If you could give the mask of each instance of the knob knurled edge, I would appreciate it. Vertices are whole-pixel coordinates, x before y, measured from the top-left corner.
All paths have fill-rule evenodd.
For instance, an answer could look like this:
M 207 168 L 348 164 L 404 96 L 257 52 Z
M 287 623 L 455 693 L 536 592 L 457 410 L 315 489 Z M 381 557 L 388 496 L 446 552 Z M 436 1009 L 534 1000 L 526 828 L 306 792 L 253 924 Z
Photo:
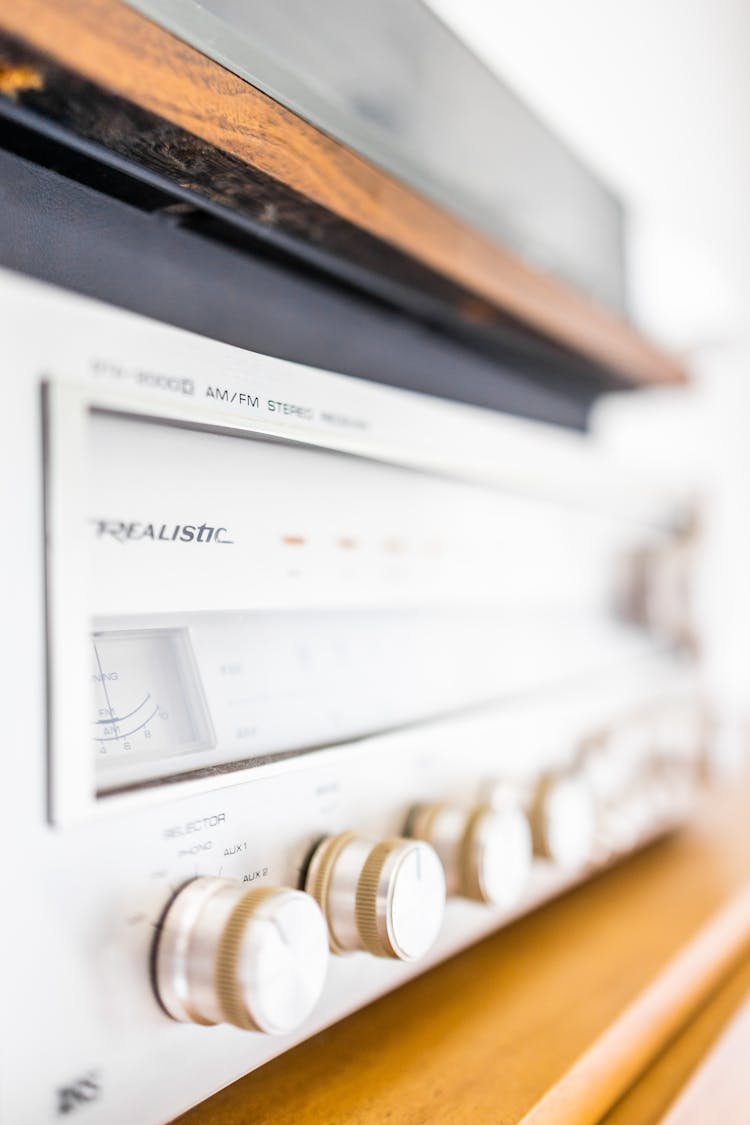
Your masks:
M 237 973 L 240 951 L 247 923 L 261 902 L 284 892 L 285 888 L 267 887 L 248 890 L 237 902 L 227 920 L 216 949 L 214 974 L 217 998 L 226 1022 L 244 1030 L 265 1030 L 256 1024 L 238 994 Z
M 349 831 L 326 839 L 318 845 L 311 863 L 311 873 L 307 879 L 306 890 L 317 903 L 324 916 L 328 933 L 329 945 L 332 952 L 339 954 L 349 952 L 339 945 L 335 937 L 329 911 L 329 887 L 336 860 L 345 847 L 358 838 L 354 832 Z
M 392 838 L 381 841 L 373 848 L 364 864 L 357 884 L 355 904 L 355 920 L 363 949 L 375 956 L 399 957 L 398 953 L 391 943 L 385 918 L 379 925 L 377 902 L 378 889 L 384 866 L 395 845 L 403 845 L 404 841 L 398 838 Z
M 452 807 L 450 802 L 445 801 L 418 805 L 411 810 L 407 824 L 407 830 L 405 834 L 408 838 L 417 839 L 432 844 L 431 834 L 435 822 L 440 815 Z
M 464 897 L 485 903 L 489 901 L 488 897 L 482 886 L 479 858 L 477 851 L 477 834 L 483 820 L 489 815 L 493 815 L 493 811 L 490 805 L 484 804 L 473 810 L 468 819 L 460 842 L 458 862 L 461 892 Z
M 529 811 L 529 822 L 531 827 L 533 851 L 536 856 L 547 859 L 553 859 L 550 847 L 548 834 L 547 811 L 546 805 L 548 798 L 560 779 L 558 775 L 551 773 L 543 776 L 540 780 Z

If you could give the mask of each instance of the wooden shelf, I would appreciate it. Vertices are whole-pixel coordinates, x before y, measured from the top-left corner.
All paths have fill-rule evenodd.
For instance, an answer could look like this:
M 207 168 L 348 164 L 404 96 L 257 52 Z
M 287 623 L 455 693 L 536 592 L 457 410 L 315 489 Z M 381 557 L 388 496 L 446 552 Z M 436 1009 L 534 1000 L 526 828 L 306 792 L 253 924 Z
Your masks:
M 724 1125 L 746 1125 L 750 1118 L 750 1083 L 747 1079 L 748 1006 L 750 1002 L 750 955 L 748 955 L 704 1004 L 604 1118 L 601 1125 L 694 1125 L 701 1122 L 717 1121 Z M 704 1098 L 709 1081 L 720 1083 L 720 1092 L 712 1090 L 712 1102 L 698 1110 L 694 1098 Z M 734 1054 L 734 1042 L 739 1030 L 742 1034 L 745 1049 L 738 1060 Z M 731 1045 L 731 1054 L 727 1060 L 726 1048 L 728 1040 Z
M 682 1032 L 687 1043 L 679 1066 L 666 1067 L 667 1077 L 683 1074 L 708 1034 L 750 978 L 750 791 L 747 785 L 711 800 L 692 827 L 651 847 L 324 1032 L 223 1091 L 179 1120 L 185 1125 L 232 1125 L 238 1123 L 377 1125 L 389 1120 L 411 1125 L 427 1121 L 449 1125 L 599 1121 L 648 1072 L 665 1105 L 671 1095 L 665 1073 L 654 1062 L 667 1043 Z M 714 999 L 713 1022 L 706 1016 L 701 1033 L 685 1031 L 692 1017 L 729 978 L 725 1000 Z M 611 1124 L 651 1118 L 629 1117 L 627 1101 L 611 1117 Z M 739 972 L 732 992 L 730 973 Z
M 528 263 L 322 132 L 118 0 L 16 0 L 0 13 L 0 32 L 28 53 L 10 53 L 0 68 L 0 94 L 42 105 L 65 125 L 230 210 L 247 215 L 278 237 L 292 237 L 349 259 L 363 273 L 388 275 L 395 286 L 426 294 L 451 307 L 451 315 L 475 330 L 520 331 L 628 384 L 685 383 L 687 373 L 678 362 L 642 337 L 623 319 Z M 119 104 L 102 103 L 97 117 L 96 102 L 104 95 L 119 99 Z M 272 194 L 268 185 L 282 185 L 287 195 Z M 139 111 L 129 118 L 126 106 Z

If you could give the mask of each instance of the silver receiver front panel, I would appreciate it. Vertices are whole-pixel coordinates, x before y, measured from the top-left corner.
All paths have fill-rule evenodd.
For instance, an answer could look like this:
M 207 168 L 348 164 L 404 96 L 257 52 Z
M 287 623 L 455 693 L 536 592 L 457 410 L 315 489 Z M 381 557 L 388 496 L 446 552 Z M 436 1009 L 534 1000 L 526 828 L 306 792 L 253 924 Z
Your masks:
M 8 807 L 2 828 L 8 864 L 2 1024 L 6 1119 L 37 1124 L 84 1107 L 90 1122 L 164 1122 L 228 1082 L 675 824 L 689 813 L 707 766 L 708 724 L 683 621 L 683 605 L 650 605 L 642 564 L 633 585 L 632 562 L 684 555 L 687 500 L 623 474 L 594 439 L 256 356 L 3 273 L 0 279 L 13 410 L 2 413 L 4 476 L 13 482 L 6 514 L 18 548 L 8 553 L 5 655 L 17 673 L 8 718 Z

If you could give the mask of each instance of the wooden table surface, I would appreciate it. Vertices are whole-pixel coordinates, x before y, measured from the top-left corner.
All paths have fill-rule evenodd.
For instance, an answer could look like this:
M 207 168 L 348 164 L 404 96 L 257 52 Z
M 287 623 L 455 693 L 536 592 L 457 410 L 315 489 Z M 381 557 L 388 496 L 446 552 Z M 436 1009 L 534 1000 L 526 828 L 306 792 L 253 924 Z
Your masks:
M 724 1125 L 746 1125 L 750 1120 L 750 1078 L 747 1061 L 750 1051 L 750 956 L 746 956 L 688 1022 L 605 1117 L 601 1125 L 708 1125 L 714 1121 Z
M 750 790 L 746 783 L 712 799 L 690 828 L 658 843 L 332 1027 L 231 1086 L 179 1119 L 185 1125 L 265 1125 L 420 1123 L 491 1123 L 595 1122 L 607 1115 L 610 1125 L 661 1120 L 646 1114 L 666 1107 L 750 985 Z

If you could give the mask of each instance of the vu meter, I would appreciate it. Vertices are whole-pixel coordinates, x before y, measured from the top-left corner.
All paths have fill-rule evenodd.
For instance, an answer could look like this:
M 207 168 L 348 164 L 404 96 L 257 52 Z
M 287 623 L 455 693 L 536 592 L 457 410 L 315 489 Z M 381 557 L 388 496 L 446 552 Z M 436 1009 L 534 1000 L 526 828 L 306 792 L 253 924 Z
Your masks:
M 92 671 L 94 711 L 91 727 L 98 769 L 105 773 L 110 763 L 121 763 L 124 759 L 154 760 L 208 748 L 213 744 L 213 736 L 185 630 L 156 630 L 95 632 L 92 636 Z

